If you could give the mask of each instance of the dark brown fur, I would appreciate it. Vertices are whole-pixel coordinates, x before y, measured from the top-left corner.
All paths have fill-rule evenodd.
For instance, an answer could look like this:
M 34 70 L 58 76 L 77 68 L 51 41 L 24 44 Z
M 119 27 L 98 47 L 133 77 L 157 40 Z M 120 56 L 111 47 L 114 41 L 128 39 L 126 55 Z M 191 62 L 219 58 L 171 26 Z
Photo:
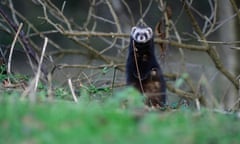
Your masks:
M 127 61 L 126 68 L 127 81 L 127 85 L 131 85 L 146 95 L 145 104 L 149 106 L 162 107 L 166 106 L 166 83 L 163 76 L 162 71 L 156 59 L 154 51 L 154 47 L 153 38 L 148 41 L 149 42 L 143 43 L 138 43 L 134 41 L 132 37 L 130 39 L 130 43 Z M 138 74 L 137 68 L 138 66 L 140 76 Z M 135 60 L 135 56 L 136 54 L 137 62 Z M 139 77 L 140 77 L 140 81 L 139 82 Z M 138 65 L 135 64 L 137 63 Z M 142 89 L 141 87 L 142 84 Z

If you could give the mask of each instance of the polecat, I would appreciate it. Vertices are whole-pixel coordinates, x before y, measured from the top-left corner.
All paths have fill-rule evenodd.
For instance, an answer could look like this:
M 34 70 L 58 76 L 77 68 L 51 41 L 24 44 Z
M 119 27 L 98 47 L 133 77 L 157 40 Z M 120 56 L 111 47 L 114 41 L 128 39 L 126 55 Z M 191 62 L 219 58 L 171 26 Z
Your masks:
M 126 74 L 127 78 L 126 79 L 127 85 L 131 85 L 133 86 L 145 95 L 146 95 L 145 104 L 149 106 L 160 107 L 164 107 L 166 104 L 166 83 L 161 69 L 160 66 L 157 61 L 154 50 L 154 46 L 153 33 L 151 28 L 149 27 L 133 27 L 131 31 L 130 38 L 130 43 L 128 51 L 128 55 L 126 63 Z

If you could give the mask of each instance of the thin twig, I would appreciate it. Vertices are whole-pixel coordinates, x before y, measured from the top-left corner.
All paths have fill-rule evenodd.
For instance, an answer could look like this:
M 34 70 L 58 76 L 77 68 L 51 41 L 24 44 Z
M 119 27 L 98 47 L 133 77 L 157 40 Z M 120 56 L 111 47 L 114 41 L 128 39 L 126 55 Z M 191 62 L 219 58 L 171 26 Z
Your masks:
M 207 53 L 210 57 L 214 63 L 217 69 L 222 72 L 223 75 L 229 79 L 235 87 L 237 89 L 239 89 L 239 84 L 236 80 L 234 76 L 225 68 L 220 59 L 218 56 L 218 54 L 214 47 L 210 47 L 208 43 L 206 42 L 202 44 L 208 49 L 206 51 Z M 193 15 L 189 7 L 190 7 L 190 4 L 186 1 L 188 0 L 183 0 L 184 7 L 186 12 L 190 19 L 193 27 L 194 29 L 197 33 L 202 41 L 207 41 L 205 36 L 203 34 L 201 30 L 199 25 L 198 25 L 197 21 Z
M 137 58 L 137 54 L 136 53 L 137 49 L 135 45 L 135 42 L 133 41 L 132 40 L 133 46 L 134 60 L 135 62 L 137 73 L 139 83 L 140 87 L 142 93 L 144 94 L 144 91 L 141 79 L 141 75 L 139 69 L 138 61 Z
M 198 98 L 196 99 L 195 100 L 196 106 L 198 111 L 200 111 L 201 107 L 200 106 L 200 102 Z
M 126 0 L 122 0 L 121 2 L 123 3 L 127 10 L 129 15 L 130 15 L 131 23 L 132 25 L 130 26 L 134 26 L 135 24 L 135 22 L 133 14 L 131 9 L 127 3 Z
M 12 42 L 10 51 L 8 60 L 7 73 L 10 74 L 11 74 L 11 64 L 13 51 L 15 44 L 17 40 L 17 36 L 18 37 L 23 25 L 21 22 L 20 24 L 14 38 L 13 42 Z
M 168 39 L 169 39 L 169 35 L 170 37 L 169 32 L 170 26 L 169 17 L 167 12 L 167 8 L 166 3 L 163 2 L 163 0 L 159 0 L 161 9 L 163 13 L 165 22 L 165 38 Z
M 110 2 L 110 0 L 106 0 L 106 3 L 110 11 L 111 15 L 112 15 L 115 22 L 115 24 L 117 28 L 117 32 L 121 33 L 122 32 L 120 24 L 118 17 L 113 8 Z
M 113 75 L 111 88 L 112 90 L 112 94 L 113 96 L 113 92 L 114 88 L 113 90 L 114 86 L 116 77 L 117 70 L 115 66 L 114 65 L 114 70 Z
M 231 3 L 233 8 L 236 13 L 238 17 L 238 23 L 240 23 L 240 11 L 235 1 L 236 0 L 230 0 Z
M 23 48 L 26 54 L 30 64 L 33 70 L 34 70 L 34 64 L 38 64 L 38 58 L 36 53 L 31 47 L 29 44 L 29 42 L 25 35 L 25 34 L 22 30 L 19 34 L 19 41 Z M 6 22 L 14 32 L 17 32 L 18 27 L 17 26 L 8 16 L 0 6 L 0 14 Z M 45 74 L 45 70 L 43 70 L 44 72 Z
M 87 29 L 88 26 L 90 22 L 91 18 L 92 16 L 93 18 L 94 7 L 96 3 L 96 0 L 92 0 L 92 1 L 89 8 L 87 17 L 85 23 L 84 21 L 83 28 L 86 29 Z
M 172 92 L 176 94 L 180 97 L 192 100 L 196 99 L 196 98 L 195 94 L 190 93 L 182 90 L 174 87 L 170 84 L 168 82 L 167 87 L 167 89 Z
M 69 87 L 71 91 L 73 98 L 74 102 L 78 102 L 78 100 L 75 94 L 72 83 L 71 79 L 69 77 L 68 81 Z
M 17 19 L 14 6 L 13 7 L 13 3 L 12 0 L 7 0 L 9 1 L 9 5 L 12 15 L 13 21 L 18 25 L 19 25 L 19 21 Z
M 102 69 L 108 67 L 109 68 L 114 67 L 112 68 L 116 67 L 115 68 L 119 67 L 123 67 L 126 65 L 124 64 L 110 64 L 106 65 L 108 64 L 94 66 L 92 65 L 79 65 L 75 64 L 77 65 L 63 64 L 58 64 L 57 67 L 60 68 L 77 68 L 92 69 Z
M 35 79 L 34 93 L 35 92 L 36 92 L 38 84 L 39 79 L 40 77 L 42 64 L 43 62 L 43 60 L 45 53 L 48 41 L 48 40 L 47 36 L 44 40 L 44 43 L 41 55 L 38 67 L 37 72 Z

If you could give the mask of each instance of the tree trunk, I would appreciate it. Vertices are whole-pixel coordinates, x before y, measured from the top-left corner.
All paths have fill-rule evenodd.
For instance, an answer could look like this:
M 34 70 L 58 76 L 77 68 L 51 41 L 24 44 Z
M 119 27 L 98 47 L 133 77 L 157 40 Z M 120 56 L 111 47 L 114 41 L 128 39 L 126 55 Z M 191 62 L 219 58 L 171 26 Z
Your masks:
M 238 28 L 236 24 L 237 24 L 237 18 L 235 17 L 231 18 L 234 14 L 234 12 L 231 4 L 229 0 L 218 0 L 219 5 L 218 10 L 218 14 L 219 22 L 222 23 L 222 22 L 227 20 L 227 22 L 221 27 L 219 32 L 219 36 L 218 40 L 224 42 L 233 42 L 237 40 L 237 34 Z M 239 53 L 238 51 L 231 48 L 237 46 L 233 44 L 234 45 L 221 45 L 222 51 L 223 49 L 223 54 L 221 55 L 222 59 L 223 60 L 226 67 L 229 71 L 233 73 L 237 76 L 239 73 L 238 58 L 239 60 Z M 224 96 L 223 102 L 227 107 L 232 106 L 236 100 L 236 96 L 237 96 L 236 92 L 233 89 L 235 88 L 230 88 L 228 92 L 225 97 Z M 227 87 L 228 87 L 227 83 L 223 82 L 227 80 L 223 80 L 222 86 L 226 88 Z

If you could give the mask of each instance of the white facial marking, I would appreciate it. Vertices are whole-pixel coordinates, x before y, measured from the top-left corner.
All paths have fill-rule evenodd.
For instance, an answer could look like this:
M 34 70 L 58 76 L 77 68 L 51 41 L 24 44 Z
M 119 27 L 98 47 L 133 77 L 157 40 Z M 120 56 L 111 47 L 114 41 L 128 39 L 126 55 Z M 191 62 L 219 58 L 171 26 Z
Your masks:
M 133 27 L 131 33 L 132 38 L 137 42 L 142 43 L 144 43 L 148 41 L 152 38 L 153 34 L 152 29 L 149 27 L 143 28 L 137 27 Z

